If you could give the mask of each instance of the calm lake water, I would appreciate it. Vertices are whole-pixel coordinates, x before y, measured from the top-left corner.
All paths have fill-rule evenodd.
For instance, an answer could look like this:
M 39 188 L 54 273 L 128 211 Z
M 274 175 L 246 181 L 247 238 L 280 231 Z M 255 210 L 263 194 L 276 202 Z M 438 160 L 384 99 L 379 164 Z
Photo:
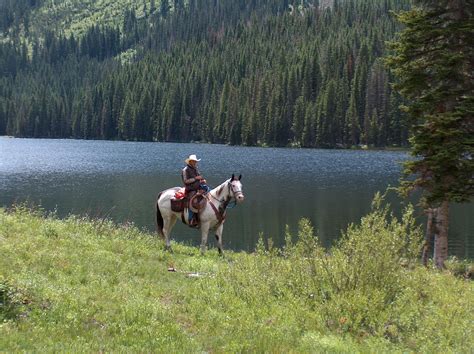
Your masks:
M 356 222 L 369 211 L 372 198 L 376 191 L 384 191 L 389 185 L 397 186 L 401 168 L 399 163 L 408 157 L 404 152 L 293 149 L 254 148 L 201 144 L 147 143 L 100 141 L 16 139 L 0 137 L 0 205 L 9 206 L 13 203 L 27 200 L 50 210 L 56 209 L 60 217 L 72 213 L 102 217 L 107 216 L 120 223 L 130 221 L 141 227 L 154 230 L 154 202 L 158 192 L 169 187 L 181 185 L 180 174 L 185 157 L 194 152 L 201 159 L 200 170 L 211 186 L 216 186 L 235 173 L 241 174 L 246 200 L 243 204 L 229 211 L 224 230 L 224 247 L 236 250 L 253 250 L 260 233 L 273 239 L 275 244 L 282 245 L 286 224 L 295 231 L 299 218 L 306 217 L 310 219 L 324 245 L 329 246 L 351 222 Z M 450 253 L 462 258 L 474 258 L 474 204 L 456 205 L 452 208 L 450 238 Z M 201 239 L 198 232 L 178 223 L 173 232 L 174 240 L 197 245 Z M 389 198 L 399 211 L 399 202 L 392 191 Z M 211 245 L 214 237 L 209 237 Z

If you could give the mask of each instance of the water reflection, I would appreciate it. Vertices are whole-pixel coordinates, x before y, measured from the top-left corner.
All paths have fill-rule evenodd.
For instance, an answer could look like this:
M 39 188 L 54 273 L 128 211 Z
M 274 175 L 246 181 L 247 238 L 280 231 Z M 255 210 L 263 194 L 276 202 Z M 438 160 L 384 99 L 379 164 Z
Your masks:
M 259 148 L 235 147 L 201 144 L 179 144 L 96 141 L 13 139 L 0 138 L 0 204 L 6 206 L 14 202 L 28 199 L 48 209 L 57 209 L 60 215 L 88 213 L 93 216 L 108 216 L 119 222 L 131 221 L 139 226 L 154 230 L 153 207 L 156 196 L 163 189 L 181 184 L 180 173 L 185 157 L 195 152 L 201 159 L 200 168 L 210 185 L 217 186 L 233 173 L 242 174 L 246 200 L 243 205 L 229 211 L 224 233 L 224 246 L 233 249 L 253 250 L 259 233 L 272 238 L 277 245 L 282 245 L 286 223 L 294 231 L 300 218 L 305 216 L 311 220 L 323 244 L 330 245 L 351 222 L 356 222 L 369 211 L 374 192 L 384 191 L 388 185 L 397 185 L 400 171 L 399 163 L 408 156 L 402 152 L 390 152 Z M 474 205 L 453 206 L 450 235 L 451 253 L 464 257 L 474 257 L 473 232 Z M 174 239 L 198 245 L 200 235 L 183 225 L 178 225 L 174 231 Z M 398 205 L 397 199 L 392 192 L 388 200 Z

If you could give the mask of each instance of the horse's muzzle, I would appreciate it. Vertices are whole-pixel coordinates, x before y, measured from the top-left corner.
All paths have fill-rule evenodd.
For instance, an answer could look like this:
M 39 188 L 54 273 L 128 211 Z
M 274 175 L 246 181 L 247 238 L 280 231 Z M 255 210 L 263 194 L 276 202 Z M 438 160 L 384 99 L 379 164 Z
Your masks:
M 237 202 L 238 203 L 239 203 L 243 202 L 245 198 L 243 194 L 241 193 L 239 194 L 235 197 Z

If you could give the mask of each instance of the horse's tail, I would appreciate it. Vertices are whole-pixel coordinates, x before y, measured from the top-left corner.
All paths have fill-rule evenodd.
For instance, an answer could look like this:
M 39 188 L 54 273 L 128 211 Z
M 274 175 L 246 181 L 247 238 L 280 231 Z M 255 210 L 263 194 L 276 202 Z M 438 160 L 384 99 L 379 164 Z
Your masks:
M 157 231 L 160 237 L 164 239 L 163 227 L 164 225 L 163 216 L 162 218 L 161 212 L 159 208 L 158 202 L 163 192 L 160 192 L 158 195 L 155 206 L 156 210 L 156 221 Z

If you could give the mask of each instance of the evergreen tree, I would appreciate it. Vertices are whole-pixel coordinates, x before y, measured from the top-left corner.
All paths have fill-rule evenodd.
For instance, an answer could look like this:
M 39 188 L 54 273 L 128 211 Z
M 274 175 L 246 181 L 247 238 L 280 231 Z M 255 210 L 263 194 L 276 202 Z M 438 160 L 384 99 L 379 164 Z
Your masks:
M 179 13 L 180 12 L 184 10 L 184 0 L 174 0 L 174 6 L 173 4 L 174 11 Z
M 36 16 L 40 11 L 17 11 L 16 6 L 32 0 L 7 1 L 5 13 L 19 15 L 19 19 L 12 19 L 0 44 L 0 99 L 3 103 L 5 134 L 32 136 L 174 141 L 202 140 L 212 142 L 254 145 L 263 144 L 279 146 L 294 145 L 335 147 L 360 144 L 365 117 L 371 130 L 375 115 L 377 128 L 372 140 L 374 145 L 407 144 L 407 131 L 403 116 L 398 109 L 399 97 L 393 95 L 388 84 L 388 76 L 375 59 L 384 51 L 384 41 L 392 37 L 397 27 L 388 12 L 407 5 L 409 0 L 381 2 L 377 0 L 348 0 L 322 10 L 305 2 L 292 5 L 296 12 L 290 14 L 287 1 L 265 0 L 248 2 L 225 0 L 179 0 L 156 2 L 147 0 L 125 9 L 118 24 L 98 21 L 81 31 L 67 37 L 58 22 L 58 30 L 49 25 L 40 26 Z M 30 16 L 31 35 L 12 36 L 13 29 L 24 16 Z M 137 16 L 136 12 L 141 6 L 160 16 Z
M 304 127 L 305 119 L 305 104 L 304 100 L 302 96 L 297 99 L 294 110 L 293 119 L 292 130 L 294 138 L 294 142 L 301 146 L 302 143 L 302 136 Z
M 160 13 L 163 18 L 167 18 L 168 14 L 170 9 L 169 0 L 161 0 L 160 3 Z
M 449 202 L 468 202 L 474 193 L 474 140 L 474 81 L 472 75 L 474 71 L 474 6 L 472 2 L 461 0 L 452 0 L 430 1 L 418 1 L 418 6 L 409 11 L 401 13 L 398 18 L 406 27 L 393 45 L 395 54 L 389 57 L 388 61 L 398 80 L 396 87 L 404 96 L 410 100 L 407 106 L 413 136 L 411 140 L 412 154 L 417 158 L 405 164 L 405 174 L 409 176 L 413 174 L 417 177 L 403 180 L 402 188 L 405 192 L 418 188 L 422 188 L 422 203 L 426 209 L 435 210 L 435 265 L 442 269 L 447 258 Z
M 316 135 L 315 128 L 316 114 L 317 116 L 316 109 L 316 105 L 314 104 L 307 105 L 304 121 L 304 125 L 302 133 L 301 143 L 302 147 L 314 147 L 315 135 Z
M 356 95 L 353 88 L 350 96 L 349 103 L 349 107 L 346 113 L 346 129 L 347 143 L 352 146 L 359 144 L 360 130 L 359 118 L 358 113 L 356 101 Z

